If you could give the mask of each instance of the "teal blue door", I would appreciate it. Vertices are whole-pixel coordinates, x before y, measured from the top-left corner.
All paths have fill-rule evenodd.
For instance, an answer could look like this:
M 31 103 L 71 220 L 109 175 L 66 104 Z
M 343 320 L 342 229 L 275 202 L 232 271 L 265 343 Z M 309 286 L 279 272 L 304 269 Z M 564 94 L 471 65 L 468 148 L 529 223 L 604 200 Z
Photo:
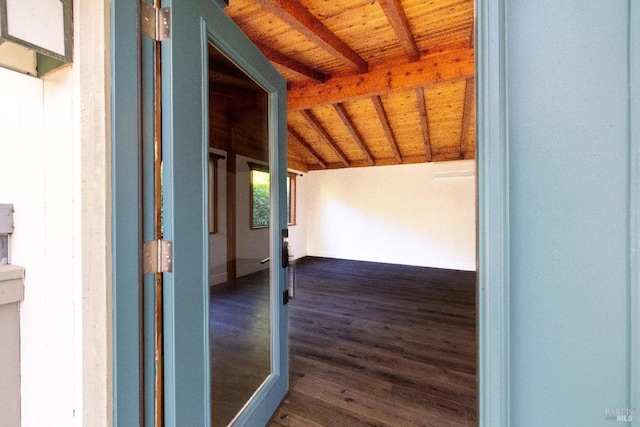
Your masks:
M 213 1 L 181 0 L 162 4 L 170 8 L 171 36 L 161 43 L 162 71 L 162 105 L 163 163 L 162 167 L 163 229 L 164 239 L 173 242 L 173 271 L 164 276 L 164 409 L 166 426 L 242 425 L 265 425 L 288 389 L 287 308 L 282 299 L 286 291 L 285 268 L 282 262 L 282 231 L 287 227 L 286 202 L 285 80 Z M 268 291 L 266 312 L 255 313 L 265 324 L 260 331 L 267 336 L 266 373 L 229 419 L 219 419 L 217 405 L 227 404 L 211 398 L 228 394 L 223 382 L 213 381 L 218 360 L 212 360 L 212 347 L 224 351 L 225 341 L 216 341 L 222 332 L 210 330 L 217 305 L 210 302 L 210 260 L 214 258 L 210 251 L 235 252 L 228 259 L 227 282 L 235 282 L 236 278 L 259 277 L 261 289 Z M 269 176 L 268 217 L 259 229 L 240 219 L 229 219 L 229 215 L 239 215 L 242 203 L 233 201 L 233 193 L 239 193 L 247 188 L 239 181 L 250 174 L 239 171 L 249 164 L 258 164 Z M 233 241 L 228 240 L 226 249 L 210 245 L 210 208 L 213 195 L 210 171 L 210 153 L 213 146 L 223 149 L 227 173 L 227 184 L 238 188 L 234 191 L 218 191 L 226 196 L 226 205 L 235 208 L 216 212 L 226 218 L 227 233 L 236 235 Z M 224 132 L 231 142 L 221 142 L 219 128 L 242 127 L 243 133 Z M 239 372 L 227 384 L 233 384 L 245 373 Z M 254 122 L 263 123 L 253 131 L 246 129 Z M 250 115 L 249 119 L 237 118 L 243 114 Z M 240 147 L 243 138 L 251 141 Z M 232 125 L 226 126 L 226 119 L 234 121 Z M 246 245 L 249 249 L 236 257 Z M 228 285 L 234 290 L 241 285 Z M 230 82 L 221 86 L 218 81 Z M 247 254 L 254 250 L 253 258 Z
M 287 307 L 282 297 L 286 290 L 282 243 L 287 220 L 286 203 L 285 81 L 213 1 L 184 0 L 162 4 L 170 9 L 171 36 L 159 43 L 161 55 L 161 132 L 154 131 L 154 78 L 153 41 L 139 33 L 141 3 L 124 0 L 111 1 L 112 40 L 113 290 L 113 424 L 120 426 L 145 425 L 188 426 L 245 425 L 264 426 L 288 389 Z M 212 291 L 211 273 L 219 267 L 212 261 L 226 255 L 225 280 L 235 285 L 227 288 L 238 291 L 238 282 L 252 282 L 267 304 L 246 312 L 261 320 L 248 334 L 262 337 L 258 341 L 245 340 L 245 350 L 257 344 L 268 349 L 260 357 L 260 374 L 251 378 L 251 387 L 229 406 L 227 384 L 233 384 L 250 369 L 238 368 L 226 383 L 219 379 L 226 362 L 219 355 L 236 348 L 222 329 L 213 327 L 221 315 L 216 306 L 221 291 Z M 154 310 L 159 299 L 154 294 L 154 275 L 143 275 L 142 241 L 158 238 L 154 225 L 154 135 L 162 134 L 161 199 L 161 238 L 174 243 L 173 271 L 163 273 L 163 341 L 153 337 L 160 322 Z M 231 202 L 233 192 L 247 196 L 252 169 L 269 183 L 266 199 L 267 213 L 261 210 L 259 226 L 253 227 L 241 202 Z M 220 231 L 228 236 L 226 248 L 212 244 L 216 215 Z M 162 342 L 164 368 L 155 361 L 156 343 Z M 233 220 L 232 209 L 245 212 L 247 220 Z M 211 129 L 227 129 L 227 145 L 221 145 L 221 134 Z M 227 410 L 225 417 L 218 416 L 222 403 Z M 238 181 L 235 189 L 229 184 Z

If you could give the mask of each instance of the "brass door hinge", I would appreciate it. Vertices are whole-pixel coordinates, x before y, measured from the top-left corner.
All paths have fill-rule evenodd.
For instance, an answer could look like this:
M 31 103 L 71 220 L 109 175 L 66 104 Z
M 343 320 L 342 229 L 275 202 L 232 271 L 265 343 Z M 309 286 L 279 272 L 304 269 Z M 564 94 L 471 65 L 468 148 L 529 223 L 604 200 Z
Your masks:
M 160 8 L 156 8 L 152 5 L 142 0 L 140 9 L 141 19 L 141 29 L 144 34 L 154 40 L 161 41 L 170 38 L 170 32 L 171 28 L 170 19 L 170 7 Z

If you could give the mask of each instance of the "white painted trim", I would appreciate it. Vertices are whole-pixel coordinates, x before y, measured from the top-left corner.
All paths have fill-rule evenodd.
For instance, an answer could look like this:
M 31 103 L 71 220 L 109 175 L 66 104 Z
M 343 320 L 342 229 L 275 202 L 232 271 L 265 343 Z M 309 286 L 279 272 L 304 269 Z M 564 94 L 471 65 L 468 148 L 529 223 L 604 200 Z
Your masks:
M 506 62 L 506 37 L 505 0 L 476 0 L 476 32 L 477 130 L 478 204 L 478 338 L 479 426 L 484 427 L 507 427 L 510 423 L 510 383 L 509 268 L 508 140 Z
M 75 123 L 74 132 L 74 164 L 81 165 L 80 176 L 74 178 L 74 195 L 77 201 L 74 205 L 73 235 L 82 237 L 74 240 L 74 252 L 81 255 L 81 270 L 75 272 L 74 282 L 84 284 L 76 288 L 74 298 L 82 309 L 76 316 L 76 329 L 74 335 L 78 341 L 76 355 L 80 368 L 77 384 L 80 401 L 76 410 L 79 424 L 95 426 L 113 426 L 113 361 L 112 276 L 111 213 L 111 158 L 109 154 L 111 146 L 111 59 L 111 40 L 108 30 L 111 24 L 109 8 L 100 0 L 83 1 L 73 0 L 74 42 L 73 86 Z

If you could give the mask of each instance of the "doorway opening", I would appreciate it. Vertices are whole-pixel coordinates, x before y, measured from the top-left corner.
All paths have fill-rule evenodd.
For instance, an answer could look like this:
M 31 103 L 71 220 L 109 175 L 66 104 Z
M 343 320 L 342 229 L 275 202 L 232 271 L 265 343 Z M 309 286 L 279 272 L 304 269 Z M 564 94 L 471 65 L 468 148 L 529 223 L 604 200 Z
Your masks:
M 246 7 L 230 4 L 226 11 L 272 61 L 286 78 L 289 86 L 288 133 L 289 167 L 304 174 L 299 180 L 300 203 L 299 228 L 306 229 L 304 241 L 291 240 L 297 254 L 310 257 L 418 266 L 428 265 L 452 270 L 453 276 L 461 270 L 469 271 L 465 281 L 468 292 L 464 297 L 468 310 L 464 316 L 466 331 L 464 375 L 477 375 L 476 300 L 476 129 L 474 49 L 474 1 L 456 0 L 409 5 L 405 2 L 355 2 L 349 3 L 304 1 L 295 9 L 259 4 Z M 470 404 L 459 411 L 472 425 L 477 419 L 476 390 L 474 385 L 465 398 Z M 341 39 L 356 52 L 345 60 L 346 48 L 337 54 L 323 47 L 329 37 Z M 295 327 L 297 304 L 304 305 L 300 299 L 291 306 L 293 331 Z M 303 274 L 298 276 L 300 295 L 304 299 Z M 388 82 L 384 89 L 375 85 L 376 80 Z M 292 377 L 292 385 L 303 372 L 295 371 Z M 332 276 L 342 274 L 335 268 Z M 425 342 L 425 349 L 434 343 Z

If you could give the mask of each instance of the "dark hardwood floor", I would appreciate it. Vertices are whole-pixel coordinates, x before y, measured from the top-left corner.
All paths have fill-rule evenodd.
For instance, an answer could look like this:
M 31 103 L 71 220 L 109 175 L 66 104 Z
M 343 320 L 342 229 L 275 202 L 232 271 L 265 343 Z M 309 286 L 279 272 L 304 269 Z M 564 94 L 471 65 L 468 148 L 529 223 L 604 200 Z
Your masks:
M 297 299 L 290 303 L 290 391 L 268 426 L 337 426 L 473 426 L 477 424 L 476 348 L 475 317 L 475 273 L 321 258 L 306 258 L 297 262 Z

